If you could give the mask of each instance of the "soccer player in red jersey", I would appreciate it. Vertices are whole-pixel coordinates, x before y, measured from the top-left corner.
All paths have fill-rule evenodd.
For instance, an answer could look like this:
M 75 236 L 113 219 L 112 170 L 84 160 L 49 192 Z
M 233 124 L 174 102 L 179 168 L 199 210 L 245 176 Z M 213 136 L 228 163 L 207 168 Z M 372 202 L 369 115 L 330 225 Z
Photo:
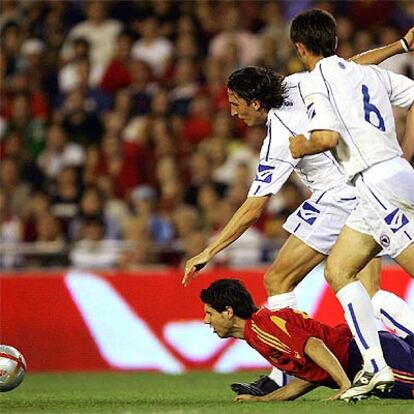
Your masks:
M 264 396 L 238 395 L 235 401 L 255 401 L 292 400 L 319 386 L 326 386 L 340 390 L 329 399 L 336 399 L 352 385 L 350 381 L 362 367 L 363 362 L 357 346 L 350 330 L 346 324 L 331 327 L 313 319 L 305 313 L 292 308 L 288 308 L 272 311 L 264 307 L 257 309 L 250 294 L 237 279 L 220 279 L 201 291 L 200 297 L 205 305 L 205 323 L 210 325 L 218 336 L 222 338 L 232 337 L 243 339 L 274 366 L 296 378 L 278 390 Z M 380 339 L 386 361 L 392 369 L 395 377 L 394 387 L 387 393 L 377 394 L 382 398 L 399 398 L 410 399 L 414 398 L 414 335 L 402 339 L 387 332 L 380 332 Z M 365 398 L 374 394 L 365 394 Z

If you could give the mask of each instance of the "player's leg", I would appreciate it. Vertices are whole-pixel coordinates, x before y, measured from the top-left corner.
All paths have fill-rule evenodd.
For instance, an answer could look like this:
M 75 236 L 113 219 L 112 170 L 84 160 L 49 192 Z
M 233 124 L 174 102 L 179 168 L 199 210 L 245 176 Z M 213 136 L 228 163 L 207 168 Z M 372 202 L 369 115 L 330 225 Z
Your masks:
M 380 289 L 381 262 L 381 258 L 375 258 L 358 274 L 358 278 L 364 286 L 371 298 L 375 317 L 380 320 L 391 330 L 401 337 L 414 334 L 414 312 L 403 299 L 391 292 Z
M 384 356 L 387 363 L 391 368 L 395 376 L 395 382 L 393 388 L 386 393 L 372 393 L 381 398 L 397 398 L 410 399 L 414 398 L 414 349 L 411 344 L 410 341 L 414 336 L 410 335 L 403 339 L 382 330 L 379 334 L 381 346 L 383 350 Z M 348 353 L 348 365 L 346 370 L 348 377 L 353 378 L 361 370 L 361 355 L 354 338 L 349 344 Z
M 296 307 L 297 303 L 293 290 L 307 274 L 326 258 L 349 215 L 355 206 L 356 198 L 352 189 L 348 186 L 344 186 L 337 189 L 323 192 L 317 191 L 297 208 L 288 218 L 283 226 L 291 235 L 279 252 L 276 259 L 265 274 L 264 281 L 265 287 L 269 295 L 268 306 L 273 311 L 287 306 Z
M 377 394 L 383 398 L 389 398 L 412 399 L 414 398 L 414 349 L 409 342 L 387 332 L 380 332 L 380 341 L 386 361 L 393 371 L 395 378 L 395 383 L 392 389 L 387 393 Z M 412 337 L 411 335 L 406 338 Z
M 341 232 L 328 258 L 325 273 L 326 279 L 336 294 L 345 312 L 345 318 L 355 338 L 364 361 L 362 373 L 356 380 L 351 389 L 344 393 L 342 398 L 348 400 L 369 393 L 372 389 L 391 386 L 393 382 L 393 376 L 384 359 L 376 327 L 373 309 L 369 296 L 362 284 L 357 278 L 358 273 L 365 267 L 368 262 L 378 254 L 381 248 L 370 235 L 362 233 L 345 226 Z
M 325 259 L 325 255 L 317 251 L 313 248 L 294 235 L 291 235 L 282 247 L 275 260 L 266 272 L 264 276 L 264 284 L 269 296 L 268 301 L 268 307 L 272 310 L 276 310 L 288 306 L 293 307 L 297 307 L 297 302 L 293 290 L 303 279 L 306 275 Z

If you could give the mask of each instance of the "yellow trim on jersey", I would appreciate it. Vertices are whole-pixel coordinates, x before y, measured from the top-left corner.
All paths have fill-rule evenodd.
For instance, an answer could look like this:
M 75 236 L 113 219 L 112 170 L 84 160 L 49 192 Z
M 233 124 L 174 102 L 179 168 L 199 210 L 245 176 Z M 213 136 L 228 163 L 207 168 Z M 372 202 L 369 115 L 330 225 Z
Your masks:
M 283 351 L 284 352 L 291 352 L 290 348 L 276 337 L 262 330 L 252 321 L 252 329 L 257 335 L 259 339 L 263 342 L 267 344 L 275 347 L 279 350 Z
M 284 332 L 290 337 L 291 337 L 290 333 L 288 332 L 286 328 L 286 324 L 287 322 L 283 319 L 277 316 L 271 316 L 270 318 L 272 322 L 276 324 L 278 328 L 282 330 Z
M 290 353 L 288 352 L 290 351 L 285 348 L 276 343 L 269 340 L 263 337 L 259 334 L 257 335 L 257 339 L 269 346 L 281 352 L 286 353 Z
M 308 314 L 306 312 L 295 309 L 292 309 L 294 313 L 295 313 L 303 317 L 303 319 L 311 319 L 311 316 Z

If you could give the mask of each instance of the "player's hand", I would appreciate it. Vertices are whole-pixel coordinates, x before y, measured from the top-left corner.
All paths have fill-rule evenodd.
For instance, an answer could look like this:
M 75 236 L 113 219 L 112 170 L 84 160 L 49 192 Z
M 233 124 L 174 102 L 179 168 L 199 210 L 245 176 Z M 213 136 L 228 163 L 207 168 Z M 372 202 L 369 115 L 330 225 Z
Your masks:
M 331 401 L 338 400 L 342 394 L 350 388 L 351 384 L 349 382 L 349 385 L 342 387 L 333 395 L 330 397 L 323 400 L 325 401 Z
M 290 143 L 289 147 L 293 158 L 301 158 L 303 155 L 301 149 L 303 140 L 306 140 L 305 136 L 301 134 L 302 135 L 293 136 L 289 137 L 289 141 Z
M 236 402 L 247 402 L 245 401 L 252 402 L 257 402 L 263 400 L 263 398 L 259 396 L 255 396 L 247 394 L 242 394 L 236 396 L 233 401 Z
M 410 51 L 414 51 L 414 27 L 412 27 L 403 38 L 407 41 Z
M 198 272 L 214 257 L 205 250 L 198 255 L 188 260 L 185 265 L 185 272 L 182 281 L 182 285 L 186 286 L 190 283 L 191 279 L 195 279 L 198 275 Z

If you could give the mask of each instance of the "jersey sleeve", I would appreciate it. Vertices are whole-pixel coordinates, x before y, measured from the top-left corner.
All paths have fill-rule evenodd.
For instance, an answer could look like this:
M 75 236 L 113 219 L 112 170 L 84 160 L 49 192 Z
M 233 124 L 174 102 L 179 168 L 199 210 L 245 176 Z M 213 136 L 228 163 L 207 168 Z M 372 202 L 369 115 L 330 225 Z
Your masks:
M 326 83 L 323 78 L 323 76 L 312 73 L 303 79 L 299 84 L 299 89 L 306 108 L 309 122 L 308 124 L 307 131 L 311 132 L 315 130 L 331 130 L 340 132 L 339 121 L 331 102 L 330 92 Z
M 260 159 L 255 178 L 248 192 L 248 197 L 258 197 L 276 194 L 287 180 L 297 164 L 299 160 L 293 159 L 288 146 L 288 137 L 283 137 L 274 136 L 273 138 L 276 143 L 270 144 L 269 154 L 263 158 Z
M 414 81 L 405 76 L 387 70 L 381 69 L 385 74 L 386 78 L 386 82 L 388 94 L 392 105 L 404 108 L 409 108 L 414 102 Z

